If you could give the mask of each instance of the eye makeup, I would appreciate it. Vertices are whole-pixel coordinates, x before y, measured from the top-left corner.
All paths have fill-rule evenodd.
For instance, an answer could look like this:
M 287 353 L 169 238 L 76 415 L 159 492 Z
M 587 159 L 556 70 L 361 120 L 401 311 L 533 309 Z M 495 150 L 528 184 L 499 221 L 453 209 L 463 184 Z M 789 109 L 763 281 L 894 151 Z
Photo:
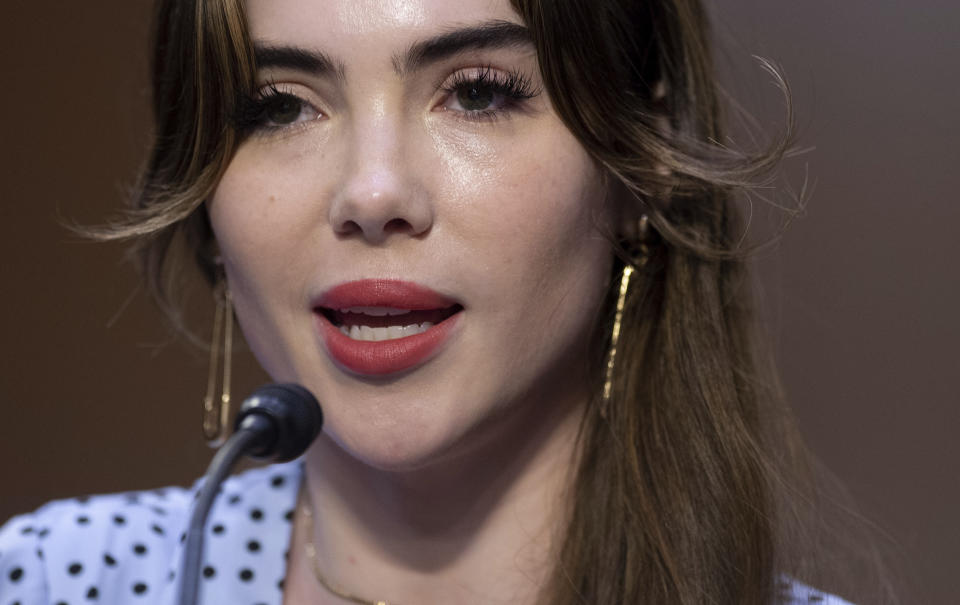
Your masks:
M 540 95 L 540 90 L 534 86 L 528 77 L 518 70 L 507 71 L 497 70 L 488 65 L 479 68 L 459 70 L 438 87 L 449 95 L 442 107 L 446 110 L 458 111 L 466 119 L 479 121 L 496 119 L 511 111 L 518 109 L 527 100 Z
M 445 94 L 442 102 L 436 106 L 437 110 L 454 113 L 464 120 L 482 122 L 496 120 L 522 108 L 524 102 L 539 95 L 541 90 L 520 70 L 506 70 L 496 69 L 489 65 L 460 69 L 445 77 L 435 88 Z M 325 115 L 303 98 L 271 82 L 252 93 L 240 95 L 230 120 L 232 127 L 243 135 L 277 132 L 321 118 Z
M 255 93 L 239 95 L 235 110 L 231 118 L 231 123 L 234 129 L 245 135 L 258 131 L 270 132 L 290 127 L 300 123 L 321 118 L 323 114 L 302 98 L 290 92 L 281 90 L 277 85 L 271 82 Z

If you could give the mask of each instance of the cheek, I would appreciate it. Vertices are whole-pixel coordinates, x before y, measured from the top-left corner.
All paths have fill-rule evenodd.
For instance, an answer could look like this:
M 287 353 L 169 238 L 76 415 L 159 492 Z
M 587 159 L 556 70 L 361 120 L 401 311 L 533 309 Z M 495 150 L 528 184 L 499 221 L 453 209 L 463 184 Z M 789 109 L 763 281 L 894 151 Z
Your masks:
M 274 254 L 273 247 L 279 244 L 269 236 L 277 230 L 272 227 L 278 217 L 270 210 L 277 205 L 277 199 L 267 183 L 258 181 L 253 171 L 243 170 L 243 163 L 235 160 L 227 170 L 210 203 L 210 220 L 226 270 L 233 295 L 239 306 L 244 306 L 255 290 L 259 275 L 269 275 Z
M 305 278 L 294 243 L 308 241 L 311 236 L 308 217 L 297 217 L 298 205 L 285 186 L 285 180 L 267 176 L 276 172 L 263 169 L 262 163 L 241 148 L 231 162 L 209 204 L 210 222 L 220 251 L 235 307 L 237 317 L 246 339 L 267 371 L 277 379 L 288 379 L 288 368 L 292 366 L 288 351 L 282 348 L 277 335 L 291 332 L 289 313 L 283 310 L 301 308 L 305 289 Z
M 443 168 L 440 188 L 445 190 L 442 197 L 455 207 L 447 219 L 462 241 L 471 242 L 476 253 L 470 261 L 481 266 L 489 263 L 492 272 L 508 267 L 527 273 L 538 279 L 547 277 L 546 270 L 559 267 L 596 268 L 609 253 L 609 243 L 601 236 L 610 223 L 602 179 L 595 164 L 572 135 L 557 123 L 556 127 L 511 137 L 507 145 L 481 141 L 458 145 L 457 154 L 441 154 Z
M 280 158 L 272 158 L 242 146 L 229 165 L 216 190 L 209 206 L 211 224 L 234 290 L 253 290 L 257 283 L 296 283 L 297 269 L 296 247 L 309 244 L 316 230 L 316 221 L 322 219 L 307 202 L 307 198 L 296 193 L 305 189 L 304 177 L 310 173 L 294 174 L 283 168 L 297 165 L 296 160 L 282 153 Z
M 470 290 L 470 300 L 479 302 L 473 309 L 485 327 L 481 346 L 491 364 L 500 367 L 490 375 L 516 374 L 519 367 L 532 374 L 549 374 L 549 368 L 568 367 L 567 359 L 582 359 L 607 288 L 612 255 L 610 244 L 602 235 L 610 225 L 603 179 L 591 158 L 568 132 L 559 125 L 554 129 L 510 138 L 510 145 L 474 144 L 470 154 L 460 154 L 444 162 L 445 181 L 451 184 L 445 198 L 457 201 L 457 211 L 447 215 L 448 226 L 464 247 L 455 260 L 472 278 L 465 284 Z M 572 381 L 577 373 L 571 370 L 563 377 Z

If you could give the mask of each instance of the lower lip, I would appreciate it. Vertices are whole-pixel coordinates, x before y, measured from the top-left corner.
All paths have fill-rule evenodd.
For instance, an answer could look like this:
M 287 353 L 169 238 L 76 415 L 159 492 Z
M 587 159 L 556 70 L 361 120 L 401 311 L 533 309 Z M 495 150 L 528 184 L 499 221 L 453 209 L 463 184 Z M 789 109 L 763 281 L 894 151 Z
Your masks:
M 443 345 L 448 341 L 452 331 L 459 320 L 459 312 L 419 334 L 396 339 L 377 341 L 359 341 L 346 336 L 321 313 L 315 312 L 320 334 L 330 356 L 338 366 L 357 374 L 371 376 L 382 376 L 401 372 L 412 369 L 426 362 L 439 352 Z

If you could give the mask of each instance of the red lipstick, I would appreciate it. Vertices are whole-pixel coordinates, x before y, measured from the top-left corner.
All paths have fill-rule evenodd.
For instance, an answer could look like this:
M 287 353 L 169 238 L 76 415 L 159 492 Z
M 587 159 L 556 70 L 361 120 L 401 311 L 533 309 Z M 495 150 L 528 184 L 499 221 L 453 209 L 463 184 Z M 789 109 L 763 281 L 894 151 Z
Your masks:
M 424 363 L 438 353 L 449 338 L 458 321 L 462 306 L 456 301 L 418 284 L 396 280 L 359 280 L 338 285 L 324 293 L 314 301 L 313 307 L 320 336 L 331 359 L 342 368 L 359 375 L 380 376 L 406 371 Z M 416 334 L 373 341 L 355 338 L 357 326 L 364 326 L 385 330 L 385 326 L 423 325 L 433 324 Z M 352 326 L 354 330 L 350 335 L 345 334 Z

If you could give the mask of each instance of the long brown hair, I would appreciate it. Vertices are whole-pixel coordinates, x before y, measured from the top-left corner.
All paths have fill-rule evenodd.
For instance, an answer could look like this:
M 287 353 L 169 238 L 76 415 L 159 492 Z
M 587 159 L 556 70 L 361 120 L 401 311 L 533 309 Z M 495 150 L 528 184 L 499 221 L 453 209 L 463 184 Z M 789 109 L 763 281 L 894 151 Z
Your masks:
M 789 148 L 789 132 L 758 152 L 733 151 L 724 144 L 720 98 L 715 80 L 705 14 L 698 0 L 511 0 L 533 36 L 545 86 L 562 121 L 623 192 L 628 205 L 649 216 L 660 239 L 628 295 L 612 396 L 605 406 L 598 400 L 587 408 L 580 432 L 580 460 L 569 501 L 568 524 L 550 584 L 542 590 L 544 604 L 769 604 L 777 601 L 778 587 L 790 576 L 817 581 L 817 561 L 830 561 L 818 549 L 821 535 L 809 520 L 818 518 L 811 462 L 794 427 L 765 355 L 757 355 L 750 284 L 747 277 L 737 196 L 769 175 Z M 157 3 L 153 61 L 154 144 L 133 203 L 123 220 L 98 235 L 133 238 L 146 282 L 163 307 L 173 313 L 170 278 L 179 274 L 172 250 L 184 249 L 210 281 L 214 275 L 214 244 L 205 207 L 240 139 L 228 122 L 237 96 L 252 90 L 255 67 L 241 0 L 161 0 Z M 594 365 L 599 369 L 607 343 L 598 335 Z M 597 326 L 597 335 L 607 334 L 613 305 Z
M 585 418 L 581 465 L 572 502 L 571 520 L 554 583 L 554 602 L 572 602 L 563 589 L 589 603 L 772 603 L 779 569 L 775 504 L 763 412 L 779 403 L 761 390 L 753 357 L 743 264 L 736 247 L 739 223 L 731 192 L 775 165 L 785 146 L 774 147 L 753 158 L 721 149 L 722 132 L 704 13 L 697 2 L 514 1 L 533 33 L 545 83 L 560 117 L 589 152 L 625 186 L 664 239 L 655 257 L 645 264 L 627 300 L 622 340 L 623 360 L 617 367 L 612 400 L 605 410 L 595 405 Z

